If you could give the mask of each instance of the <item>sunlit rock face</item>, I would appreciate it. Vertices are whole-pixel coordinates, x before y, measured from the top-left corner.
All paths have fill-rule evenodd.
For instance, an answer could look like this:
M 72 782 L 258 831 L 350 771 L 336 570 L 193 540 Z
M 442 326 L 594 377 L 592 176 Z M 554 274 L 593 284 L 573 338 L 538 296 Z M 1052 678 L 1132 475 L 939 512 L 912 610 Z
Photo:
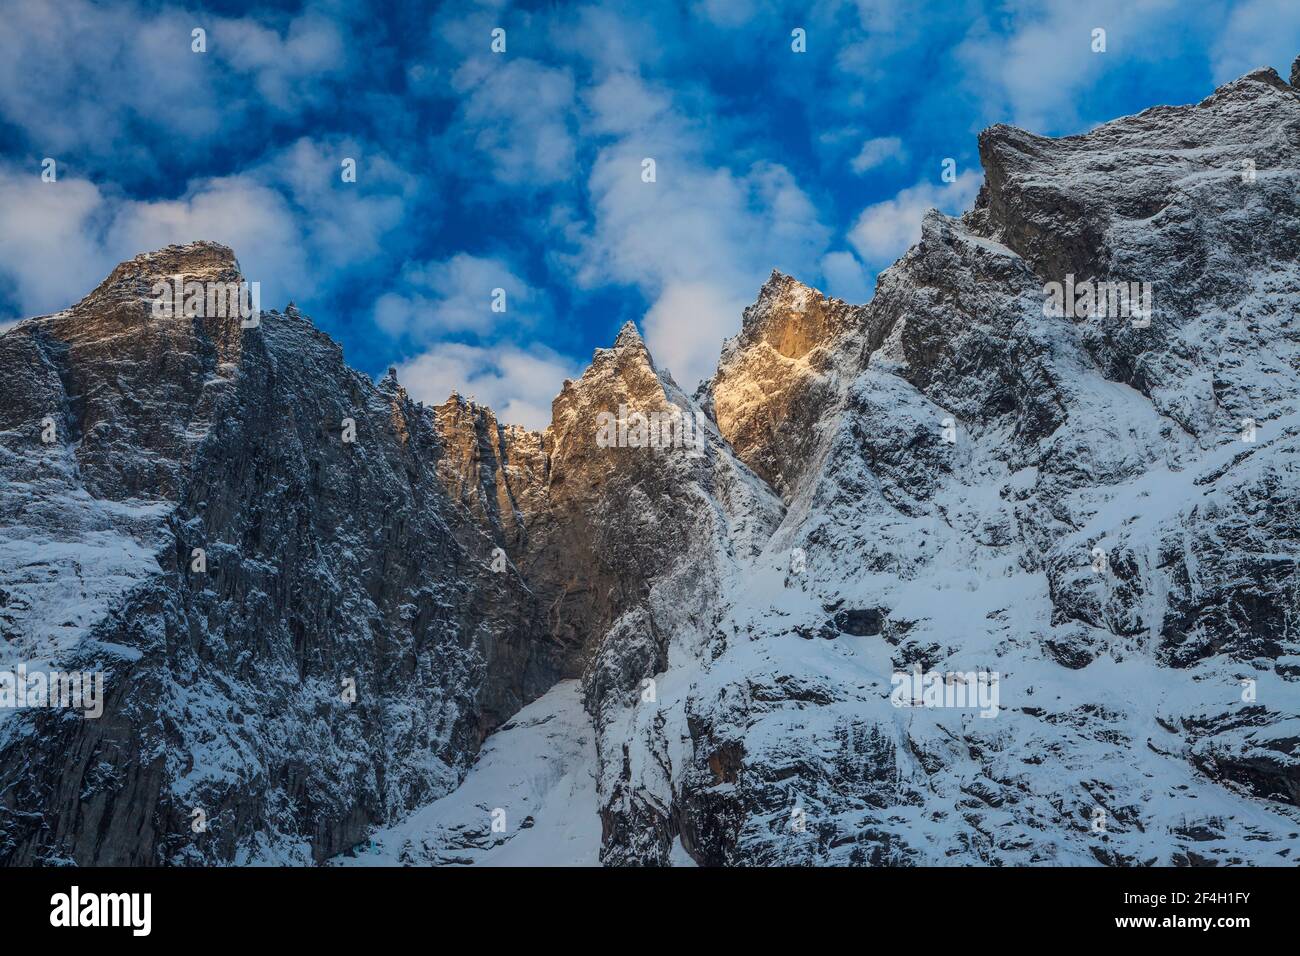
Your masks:
M 742 459 L 781 494 L 789 495 L 812 466 L 827 413 L 842 388 L 842 372 L 860 363 L 866 309 L 829 298 L 794 279 L 775 272 L 763 287 L 755 304 L 745 310 L 740 334 L 725 344 L 715 377 L 705 385 L 700 397 L 713 412 L 720 429 Z
M 206 242 L 137 257 L 71 310 L 19 324 L 0 340 L 0 612 L 5 660 L 102 670 L 108 699 L 98 721 L 47 711 L 0 711 L 0 860 L 8 863 L 399 862 L 602 862 L 608 865 L 1293 864 L 1300 849 L 1300 460 L 1300 90 L 1266 69 L 1239 79 L 1195 106 L 1159 107 L 1059 140 L 998 126 L 980 136 L 985 183 L 972 212 L 925 217 L 919 242 L 880 277 L 871 303 L 852 306 L 774 272 L 696 396 L 683 394 L 630 325 L 555 397 L 551 426 L 532 433 L 457 395 L 435 408 L 413 403 L 393 375 L 373 384 L 295 309 L 265 313 L 256 328 L 228 318 L 159 319 L 150 309 L 151 279 L 179 273 L 205 282 L 240 278 L 231 251 Z M 1053 308 L 1053 293 L 1108 283 L 1150 288 L 1150 309 Z M 650 440 L 640 421 L 685 420 L 689 440 Z

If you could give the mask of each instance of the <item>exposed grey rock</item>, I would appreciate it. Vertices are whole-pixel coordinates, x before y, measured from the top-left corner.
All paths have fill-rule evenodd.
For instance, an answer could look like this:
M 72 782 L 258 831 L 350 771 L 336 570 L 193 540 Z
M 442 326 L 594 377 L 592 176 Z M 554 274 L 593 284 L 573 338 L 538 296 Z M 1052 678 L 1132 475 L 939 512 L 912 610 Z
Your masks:
M 32 542 L 25 566 L 2 568 L 6 579 L 22 578 L 45 564 L 41 542 L 70 535 L 65 507 L 32 520 L 30 500 L 81 499 L 114 534 L 134 533 L 153 572 L 115 594 L 66 651 L 64 664 L 106 671 L 108 705 L 102 720 L 68 719 L 57 711 L 20 711 L 0 726 L 0 829 L 9 862 L 146 863 L 326 858 L 361 840 L 369 828 L 453 788 L 487 732 L 558 679 L 560 667 L 504 576 L 488 570 L 492 539 L 445 491 L 438 467 L 445 452 L 432 411 L 417 408 L 391 378 L 377 386 L 344 366 L 339 347 L 300 317 L 266 312 L 259 328 L 241 329 L 238 320 L 155 319 L 149 312 L 148 290 L 157 276 L 240 279 L 229 249 L 199 243 L 136 258 L 68 312 L 26 323 L 1 338 L 5 352 L 47 374 L 5 379 L 6 533 Z M 60 444 L 43 447 L 33 427 L 48 410 L 60 415 Z M 5 627 L 9 641 L 42 614 L 42 594 L 31 590 L 31 613 Z M 129 533 L 118 512 L 153 515 L 151 527 Z M 193 547 L 207 551 L 207 573 L 190 571 Z M 190 831 L 194 808 L 207 813 L 207 833 Z M 66 589 L 77 577 L 64 570 L 45 586 Z M 356 420 L 356 443 L 342 442 L 343 419 Z M 355 680 L 356 703 L 343 701 L 343 680 Z
M 1159 108 L 1057 141 L 998 126 L 980 137 L 986 180 L 975 209 L 960 219 L 927 215 L 920 242 L 880 278 L 875 298 L 827 350 L 860 359 L 825 406 L 814 468 L 786 495 L 788 515 L 721 628 L 750 638 L 728 646 L 685 699 L 693 761 L 676 779 L 676 807 L 686 848 L 702 863 L 1101 862 L 1105 864 L 1292 861 L 1297 851 L 1296 768 L 1297 539 L 1298 230 L 1300 96 L 1266 69 L 1229 84 L 1195 107 Z M 884 707 L 890 670 L 916 663 L 946 671 L 999 670 L 1003 708 L 994 721 L 948 711 Z M 1154 283 L 1152 322 L 1044 315 L 1046 282 L 1084 279 Z M 844 643 L 827 610 L 844 605 L 882 609 L 881 638 Z M 744 424 L 718 416 L 743 458 L 762 468 L 789 438 L 751 444 Z M 770 403 L 769 434 L 807 430 L 779 399 Z M 717 376 L 762 361 L 763 345 L 746 345 L 752 356 L 727 352 Z M 788 653 L 780 645 L 814 633 L 835 638 Z M 793 547 L 806 551 L 807 577 L 787 572 Z M 1246 418 L 1259 423 L 1255 441 L 1240 438 Z M 1109 825 L 1099 834 L 1088 823 L 1100 809 Z
M 1159 107 L 1059 140 L 996 126 L 979 138 L 986 183 L 966 216 L 926 215 L 920 241 L 880 277 L 872 302 L 854 307 L 774 272 L 694 400 L 658 368 L 633 324 L 555 399 L 550 427 L 530 433 L 457 396 L 431 409 L 412 404 L 393 373 L 376 384 L 344 366 L 338 348 L 291 307 L 248 330 L 229 320 L 157 320 L 148 313 L 148 287 L 160 274 L 239 279 L 231 251 L 203 243 L 136 257 L 73 309 L 21 323 L 0 340 L 0 592 L 5 658 L 104 669 L 109 694 L 102 720 L 27 711 L 0 717 L 0 862 L 171 863 L 325 860 L 375 835 L 403 863 L 483 860 L 524 830 L 538 844 L 536 807 L 501 782 L 512 763 L 536 777 L 548 743 L 587 712 L 591 725 L 559 760 L 599 826 L 600 860 L 613 865 L 1040 863 L 1294 863 L 1300 848 L 1300 512 L 1300 91 L 1271 70 L 1254 71 L 1193 106 Z M 893 677 L 910 669 L 999 674 L 997 715 L 891 702 Z M 1073 280 L 1150 283 L 1151 319 L 1047 313 L 1045 285 Z M 598 441 L 603 413 L 704 413 L 698 445 L 649 447 Z M 507 721 L 563 678 L 580 678 L 516 726 Z M 499 805 L 517 825 L 502 837 L 473 815 Z M 505 725 L 486 769 L 464 778 L 486 736 Z M 189 571 L 192 548 L 207 549 L 207 573 Z M 339 440 L 343 418 L 356 420 L 357 443 Z M 208 832 L 190 830 L 192 809 L 206 809 Z M 58 424 L 58 442 L 39 440 L 47 416 Z M 341 698 L 343 678 L 357 680 L 356 703 Z

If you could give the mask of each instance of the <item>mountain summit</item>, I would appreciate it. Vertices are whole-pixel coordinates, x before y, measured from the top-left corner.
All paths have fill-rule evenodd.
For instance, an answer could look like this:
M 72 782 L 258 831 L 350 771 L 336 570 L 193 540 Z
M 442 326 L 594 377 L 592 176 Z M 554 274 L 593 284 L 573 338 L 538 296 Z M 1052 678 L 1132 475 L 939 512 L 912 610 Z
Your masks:
M 206 242 L 135 257 L 72 309 L 23 322 L 0 337 L 0 671 L 56 669 L 104 676 L 103 717 L 0 707 L 0 862 L 11 864 L 396 863 L 603 863 L 611 865 L 1290 864 L 1300 850 L 1300 190 L 1300 59 L 1288 86 L 1272 69 L 1252 72 L 1192 106 L 1154 108 L 1060 140 L 996 126 L 979 137 L 986 182 L 965 216 L 926 215 L 920 241 L 880 277 L 872 302 L 853 306 L 774 271 L 696 396 L 683 394 L 629 324 L 555 400 L 544 432 L 501 425 L 491 410 L 455 396 L 435 408 L 412 403 L 393 375 L 376 384 L 345 366 L 338 346 L 294 310 L 264 312 L 255 328 L 227 318 L 155 316 L 149 290 L 160 276 L 239 282 L 233 252 Z

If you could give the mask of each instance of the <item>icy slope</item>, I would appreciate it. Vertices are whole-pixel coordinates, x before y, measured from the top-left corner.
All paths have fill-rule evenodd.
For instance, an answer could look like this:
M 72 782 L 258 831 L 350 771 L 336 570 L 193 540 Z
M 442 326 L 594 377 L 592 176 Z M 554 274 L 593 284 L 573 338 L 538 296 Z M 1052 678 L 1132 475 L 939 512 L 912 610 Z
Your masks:
M 555 400 L 549 428 L 529 433 L 456 396 L 434 409 L 412 403 L 392 375 L 377 384 L 343 366 L 338 347 L 292 309 L 264 316 L 262 327 L 150 318 L 146 292 L 156 275 L 238 278 L 231 251 L 205 242 L 136 257 L 78 305 L 0 334 L 0 448 L 0 614 L 6 658 L 104 670 L 110 690 L 103 720 L 19 711 L 0 721 L 0 862 L 466 864 L 1294 864 L 1300 851 L 1300 331 L 1300 91 L 1264 69 L 1189 107 L 1160 107 L 1057 141 L 998 126 L 980 137 L 986 184 L 969 214 L 925 217 L 921 241 L 881 277 L 870 304 L 853 307 L 774 272 L 698 395 L 684 395 L 629 324 Z M 1047 309 L 1051 284 L 1144 283 L 1153 295 L 1150 315 Z M 607 415 L 687 417 L 699 427 L 684 444 L 599 439 Z M 947 674 L 940 688 L 997 687 L 996 700 L 946 707 L 892 693 L 897 675 Z M 190 573 L 192 548 L 206 548 L 210 570 Z M 59 422 L 57 442 L 39 440 L 45 416 Z M 345 418 L 357 424 L 357 442 L 340 441 Z
M 339 865 L 378 866 L 411 865 L 590 866 L 599 865 L 600 831 L 594 773 L 596 753 L 590 720 L 583 709 L 579 682 L 565 680 L 525 708 L 489 738 L 472 769 L 455 791 L 414 813 L 400 823 L 374 832 L 370 841 L 351 855 L 335 858 Z
M 1196 107 L 1161 108 L 1058 143 L 999 128 L 981 139 L 988 181 L 975 210 L 959 221 L 931 213 L 919 244 L 885 275 L 858 328 L 826 331 L 825 351 L 841 356 L 839 393 L 816 418 L 822 439 L 766 552 L 732 589 L 707 667 L 665 679 L 690 685 L 666 726 L 635 728 L 631 749 L 668 754 L 664 740 L 690 739 L 672 774 L 670 816 L 695 859 L 709 863 L 1280 863 L 1300 852 L 1300 688 L 1297 683 L 1297 358 L 1300 94 L 1266 70 L 1235 82 Z M 1145 329 L 1122 317 L 1044 316 L 1044 286 L 1068 271 L 1084 278 L 1155 283 L 1155 315 Z M 964 710 L 891 706 L 891 674 L 918 665 L 943 672 L 998 672 L 1002 699 L 995 719 Z M 736 371 L 770 366 L 769 349 L 747 326 L 802 322 L 816 294 L 784 283 L 764 290 L 739 339 L 728 346 L 712 392 L 747 393 Z M 772 397 L 731 418 L 740 450 L 759 467 L 779 455 L 785 423 L 806 436 L 807 411 L 762 388 L 747 391 Z M 765 417 L 775 445 L 753 447 L 744 421 Z M 1262 172 L 1243 184 L 1240 159 L 1251 155 Z M 856 373 L 844 374 L 843 358 L 861 356 Z M 1244 441 L 1244 418 L 1259 424 Z
M 729 556 L 704 576 L 636 571 L 649 597 L 588 634 L 597 649 L 583 676 L 596 726 L 595 773 L 605 864 L 1088 864 L 1292 864 L 1300 850 L 1300 704 L 1298 638 L 1297 316 L 1300 312 L 1300 94 L 1263 70 L 1190 107 L 1159 108 L 1059 141 L 998 127 L 980 138 L 987 182 L 975 210 L 958 220 L 931 213 L 919 244 L 883 277 L 869 306 L 851 307 L 774 273 L 698 398 L 738 457 L 784 498 L 778 521 L 744 547 L 678 523 L 634 496 L 647 467 L 685 467 L 670 456 L 592 451 L 582 490 L 624 480 L 637 507 L 580 505 L 602 548 L 583 560 L 588 566 L 668 528 L 688 534 L 680 552 Z M 892 677 L 916 669 L 998 675 L 996 717 L 968 708 L 894 707 Z M 1046 286 L 1069 281 L 1148 282 L 1154 290 L 1152 316 L 1045 314 Z M 658 393 L 648 372 L 635 371 L 584 401 L 600 408 Z M 543 454 L 564 457 L 556 436 L 574 435 L 565 388 Z M 472 826 L 482 826 L 489 795 L 476 788 Z M 543 483 L 533 501 L 564 500 Z M 621 694 L 604 693 L 611 673 L 620 675 Z M 599 354 L 588 384 L 606 378 Z

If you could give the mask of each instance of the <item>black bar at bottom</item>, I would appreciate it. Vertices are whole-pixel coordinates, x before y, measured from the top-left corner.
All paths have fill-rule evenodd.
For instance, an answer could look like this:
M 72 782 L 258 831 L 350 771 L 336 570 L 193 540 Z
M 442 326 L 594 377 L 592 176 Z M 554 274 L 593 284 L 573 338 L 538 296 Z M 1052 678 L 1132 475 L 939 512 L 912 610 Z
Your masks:
M 1048 930 L 1064 939 L 1153 934 L 1199 934 L 1216 942 L 1261 929 L 1281 932 L 1293 925 L 1295 869 L 1124 869 L 671 870 L 283 869 L 63 869 L 0 870 L 0 908 L 8 942 L 35 936 L 144 940 L 223 942 L 286 940 L 329 944 L 375 942 L 375 932 L 458 925 L 466 932 L 508 933 L 540 943 L 572 919 L 571 930 L 587 921 L 611 918 L 655 936 L 673 935 L 675 921 L 726 926 L 728 938 L 765 933 L 776 919 L 919 929 L 941 934 L 993 926 L 1004 932 Z M 114 922 L 119 926 L 71 926 L 71 922 Z M 149 894 L 146 936 L 144 897 L 119 894 Z

